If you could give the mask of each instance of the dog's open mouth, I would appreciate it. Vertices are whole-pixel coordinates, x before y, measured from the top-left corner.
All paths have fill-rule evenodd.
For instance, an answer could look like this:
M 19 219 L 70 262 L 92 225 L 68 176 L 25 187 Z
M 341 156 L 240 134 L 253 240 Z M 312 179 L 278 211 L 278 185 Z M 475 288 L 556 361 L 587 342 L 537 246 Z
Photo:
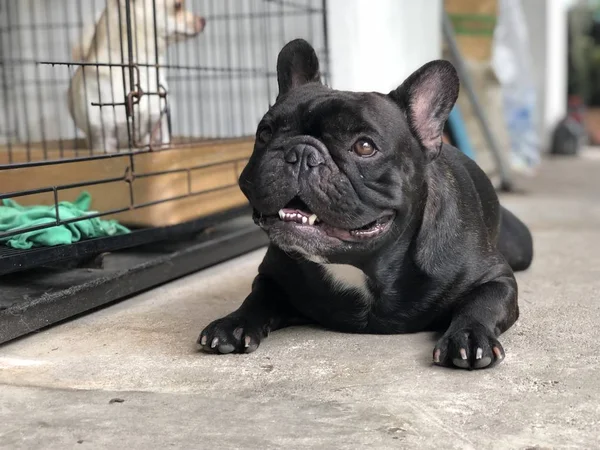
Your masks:
M 355 229 L 347 229 L 339 228 L 324 222 L 314 213 L 310 209 L 306 204 L 296 197 L 278 212 L 278 218 L 273 216 L 269 217 L 258 217 L 255 211 L 255 219 L 259 225 L 264 227 L 279 222 L 298 230 L 298 231 L 315 232 L 319 232 L 344 241 L 355 241 L 371 239 L 381 235 L 388 230 L 394 217 L 394 213 L 388 213 L 375 220 Z

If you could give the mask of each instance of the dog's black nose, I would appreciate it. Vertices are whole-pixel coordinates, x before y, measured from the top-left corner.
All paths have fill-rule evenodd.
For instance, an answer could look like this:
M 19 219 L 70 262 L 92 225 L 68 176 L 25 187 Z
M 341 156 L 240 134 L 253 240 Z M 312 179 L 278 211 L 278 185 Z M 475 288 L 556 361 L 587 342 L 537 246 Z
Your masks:
M 299 162 L 299 161 L 303 161 L 306 167 L 313 168 L 318 166 L 324 163 L 324 159 L 318 149 L 310 145 L 306 144 L 300 144 L 293 147 L 286 152 L 284 156 L 285 161 L 291 164 L 295 164 Z

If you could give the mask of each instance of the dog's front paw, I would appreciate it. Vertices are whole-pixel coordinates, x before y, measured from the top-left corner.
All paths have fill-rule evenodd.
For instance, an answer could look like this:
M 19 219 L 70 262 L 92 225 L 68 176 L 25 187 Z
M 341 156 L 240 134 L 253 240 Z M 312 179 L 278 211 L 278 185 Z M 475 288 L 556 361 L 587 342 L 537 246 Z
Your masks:
M 505 355 L 503 347 L 493 334 L 483 326 L 475 323 L 474 325 L 457 330 L 449 330 L 436 344 L 433 355 L 433 362 L 438 365 L 452 367 L 456 367 L 470 370 L 487 368 L 491 367 L 500 362 L 504 359 Z
M 225 317 L 214 321 L 205 328 L 201 333 L 197 341 L 198 348 L 208 352 L 221 354 L 234 353 L 249 353 L 255 351 L 258 347 L 262 338 L 265 334 L 262 328 L 250 323 L 242 317 Z

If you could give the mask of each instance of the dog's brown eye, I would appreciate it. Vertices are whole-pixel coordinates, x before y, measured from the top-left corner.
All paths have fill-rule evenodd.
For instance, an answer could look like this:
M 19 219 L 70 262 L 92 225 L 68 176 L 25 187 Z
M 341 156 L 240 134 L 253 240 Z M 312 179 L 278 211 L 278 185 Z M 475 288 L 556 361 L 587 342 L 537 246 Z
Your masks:
M 258 140 L 263 144 L 267 143 L 271 140 L 272 136 L 272 131 L 270 127 L 266 126 L 259 128 L 257 135 Z
M 370 141 L 363 139 L 359 139 L 353 146 L 353 151 L 360 156 L 366 157 L 371 156 L 375 153 L 376 149 L 374 145 Z

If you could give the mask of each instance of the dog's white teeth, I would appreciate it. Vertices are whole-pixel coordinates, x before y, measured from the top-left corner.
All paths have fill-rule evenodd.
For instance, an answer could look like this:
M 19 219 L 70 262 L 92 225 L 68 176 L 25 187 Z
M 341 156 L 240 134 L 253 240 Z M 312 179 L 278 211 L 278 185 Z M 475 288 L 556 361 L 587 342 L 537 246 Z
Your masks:
M 278 211 L 279 218 L 284 221 L 293 221 L 298 223 L 305 224 L 314 225 L 319 220 L 316 214 L 314 214 L 307 216 L 303 214 L 297 213 L 286 213 L 283 209 Z

